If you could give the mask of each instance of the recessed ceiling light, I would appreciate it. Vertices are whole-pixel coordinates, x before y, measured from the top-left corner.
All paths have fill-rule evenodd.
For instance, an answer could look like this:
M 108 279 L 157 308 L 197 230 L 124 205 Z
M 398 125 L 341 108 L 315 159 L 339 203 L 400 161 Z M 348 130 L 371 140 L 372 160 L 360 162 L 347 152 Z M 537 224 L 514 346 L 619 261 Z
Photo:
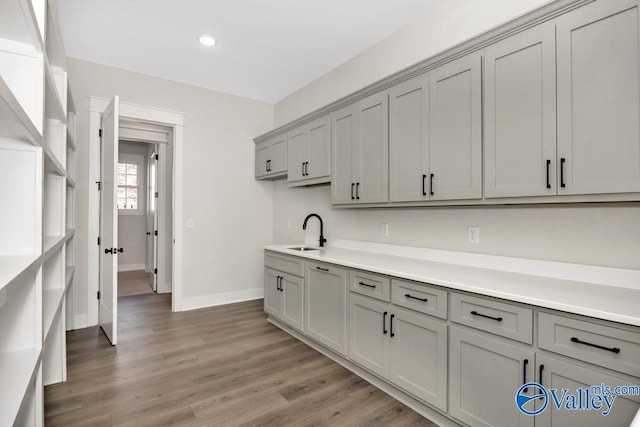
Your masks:
M 202 34 L 201 36 L 200 34 L 199 40 L 202 45 L 210 47 L 215 45 L 215 39 L 210 35 L 206 34 Z

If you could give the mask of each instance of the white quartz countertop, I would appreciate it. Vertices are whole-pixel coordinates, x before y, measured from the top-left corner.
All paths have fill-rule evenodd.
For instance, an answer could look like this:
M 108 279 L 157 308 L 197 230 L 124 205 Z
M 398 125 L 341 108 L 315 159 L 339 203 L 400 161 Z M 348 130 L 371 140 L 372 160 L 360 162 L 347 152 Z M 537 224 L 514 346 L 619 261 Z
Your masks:
M 346 244 L 308 251 L 297 251 L 288 249 L 297 245 L 267 245 L 265 250 L 382 274 L 442 286 L 454 290 L 460 290 L 611 321 L 640 326 L 640 271 L 588 266 L 445 251 L 356 242 L 358 244 Z

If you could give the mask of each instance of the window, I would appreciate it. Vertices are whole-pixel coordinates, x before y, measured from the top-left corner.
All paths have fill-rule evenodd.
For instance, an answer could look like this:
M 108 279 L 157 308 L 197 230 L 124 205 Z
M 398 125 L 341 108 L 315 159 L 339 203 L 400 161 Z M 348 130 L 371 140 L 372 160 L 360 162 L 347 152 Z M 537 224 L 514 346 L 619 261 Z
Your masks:
M 118 162 L 117 191 L 117 205 L 119 210 L 128 211 L 137 211 L 139 208 L 138 200 L 139 202 L 139 190 L 138 181 L 140 168 L 138 163 L 134 162 Z

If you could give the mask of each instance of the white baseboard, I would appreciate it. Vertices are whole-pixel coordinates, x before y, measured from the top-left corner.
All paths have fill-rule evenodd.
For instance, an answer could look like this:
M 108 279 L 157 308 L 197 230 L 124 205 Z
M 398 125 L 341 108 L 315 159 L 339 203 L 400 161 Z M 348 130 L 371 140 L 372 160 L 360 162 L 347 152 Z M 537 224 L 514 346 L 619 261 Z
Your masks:
M 215 294 L 203 296 L 186 298 L 182 298 L 181 301 L 176 301 L 175 311 L 184 311 L 210 307 L 251 300 L 263 298 L 264 296 L 264 287 L 232 292 Z
M 118 265 L 118 272 L 122 272 L 140 270 L 145 270 L 146 267 L 144 263 L 140 263 L 142 264 L 126 264 Z

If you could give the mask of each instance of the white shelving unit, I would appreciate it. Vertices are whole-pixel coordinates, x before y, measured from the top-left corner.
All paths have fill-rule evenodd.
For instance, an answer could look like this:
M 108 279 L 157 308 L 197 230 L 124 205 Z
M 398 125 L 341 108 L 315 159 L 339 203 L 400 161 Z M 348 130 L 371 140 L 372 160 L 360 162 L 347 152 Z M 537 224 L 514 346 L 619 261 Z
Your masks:
M 4 0 L 0 9 L 0 183 L 0 199 L 6 208 L 0 210 L 0 348 L 0 425 L 43 426 L 43 385 L 64 381 L 66 377 L 66 348 L 65 333 L 67 326 L 66 296 L 73 283 L 74 267 L 73 238 L 74 234 L 75 178 L 75 115 L 66 113 L 69 102 L 66 60 L 60 34 L 54 0 Z

